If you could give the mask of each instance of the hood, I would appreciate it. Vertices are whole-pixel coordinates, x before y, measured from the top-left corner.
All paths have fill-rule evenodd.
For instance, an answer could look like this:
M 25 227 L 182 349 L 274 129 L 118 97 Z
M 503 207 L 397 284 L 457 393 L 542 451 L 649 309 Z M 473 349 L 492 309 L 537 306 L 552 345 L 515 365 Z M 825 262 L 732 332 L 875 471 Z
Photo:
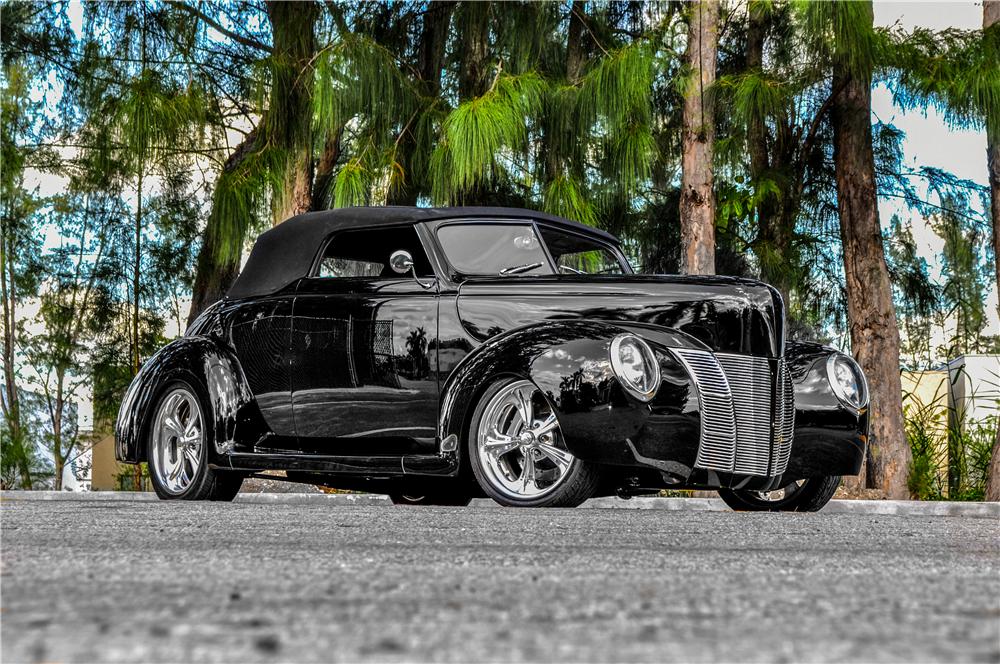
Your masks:
M 458 314 L 463 326 L 470 335 L 481 341 L 511 329 L 547 320 L 588 319 L 613 321 L 624 320 L 653 324 L 682 331 L 709 346 L 713 351 L 780 358 L 784 349 L 784 308 L 779 292 L 765 283 L 732 277 L 647 275 L 606 276 L 598 277 L 587 275 L 470 279 L 461 285 L 457 300 Z

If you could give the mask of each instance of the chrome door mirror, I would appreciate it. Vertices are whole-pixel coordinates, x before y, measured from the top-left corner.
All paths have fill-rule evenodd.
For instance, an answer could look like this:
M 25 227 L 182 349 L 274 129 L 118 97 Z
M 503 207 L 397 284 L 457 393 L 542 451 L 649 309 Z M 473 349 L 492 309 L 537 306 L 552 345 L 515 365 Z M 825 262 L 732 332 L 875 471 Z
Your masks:
M 402 250 L 397 250 L 391 254 L 389 261 L 391 269 L 398 274 L 405 274 L 413 269 L 414 264 L 412 256 L 408 251 Z
M 407 250 L 397 250 L 390 255 L 389 264 L 392 270 L 399 274 L 405 274 L 409 271 L 415 282 L 422 288 L 429 289 L 435 285 L 433 281 L 426 284 L 420 281 L 417 276 L 412 255 Z

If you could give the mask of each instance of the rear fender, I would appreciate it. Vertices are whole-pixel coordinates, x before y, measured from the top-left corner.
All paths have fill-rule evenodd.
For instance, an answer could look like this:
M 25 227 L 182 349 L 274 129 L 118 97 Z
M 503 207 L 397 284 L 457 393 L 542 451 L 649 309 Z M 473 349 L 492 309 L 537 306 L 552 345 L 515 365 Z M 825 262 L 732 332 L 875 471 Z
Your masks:
M 262 429 L 262 419 L 239 364 L 232 353 L 208 337 L 192 336 L 175 340 L 156 353 L 143 365 L 126 392 L 116 421 L 116 459 L 126 463 L 136 463 L 147 460 L 146 440 L 154 409 L 165 387 L 173 380 L 183 380 L 192 385 L 200 395 L 206 419 L 212 424 L 208 429 L 209 463 L 220 463 L 228 451 L 232 449 L 241 431 Z

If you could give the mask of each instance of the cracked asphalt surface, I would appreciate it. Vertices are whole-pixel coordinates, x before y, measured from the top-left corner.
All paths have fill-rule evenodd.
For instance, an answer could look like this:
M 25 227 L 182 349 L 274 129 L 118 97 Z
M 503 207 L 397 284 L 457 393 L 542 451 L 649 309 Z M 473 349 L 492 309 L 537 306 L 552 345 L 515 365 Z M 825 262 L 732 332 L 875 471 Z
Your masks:
M 0 504 L 2 561 L 0 632 L 3 662 L 51 662 L 468 661 L 1000 661 L 1000 524 L 994 519 L 805 514 L 772 515 L 615 509 L 527 510 L 410 507 L 3 500 Z

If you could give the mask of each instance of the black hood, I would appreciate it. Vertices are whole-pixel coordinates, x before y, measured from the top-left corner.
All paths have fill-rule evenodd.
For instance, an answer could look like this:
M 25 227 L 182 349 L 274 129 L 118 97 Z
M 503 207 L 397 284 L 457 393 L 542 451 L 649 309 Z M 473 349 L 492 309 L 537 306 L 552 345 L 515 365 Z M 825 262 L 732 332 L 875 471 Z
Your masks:
M 461 284 L 458 300 L 458 313 L 464 327 L 475 338 L 482 340 L 516 327 L 552 319 L 626 320 L 654 324 L 679 330 L 699 340 L 716 352 L 736 353 L 779 358 L 784 351 L 784 308 L 779 292 L 765 283 L 732 277 L 640 275 L 610 277 L 572 276 L 471 279 Z

